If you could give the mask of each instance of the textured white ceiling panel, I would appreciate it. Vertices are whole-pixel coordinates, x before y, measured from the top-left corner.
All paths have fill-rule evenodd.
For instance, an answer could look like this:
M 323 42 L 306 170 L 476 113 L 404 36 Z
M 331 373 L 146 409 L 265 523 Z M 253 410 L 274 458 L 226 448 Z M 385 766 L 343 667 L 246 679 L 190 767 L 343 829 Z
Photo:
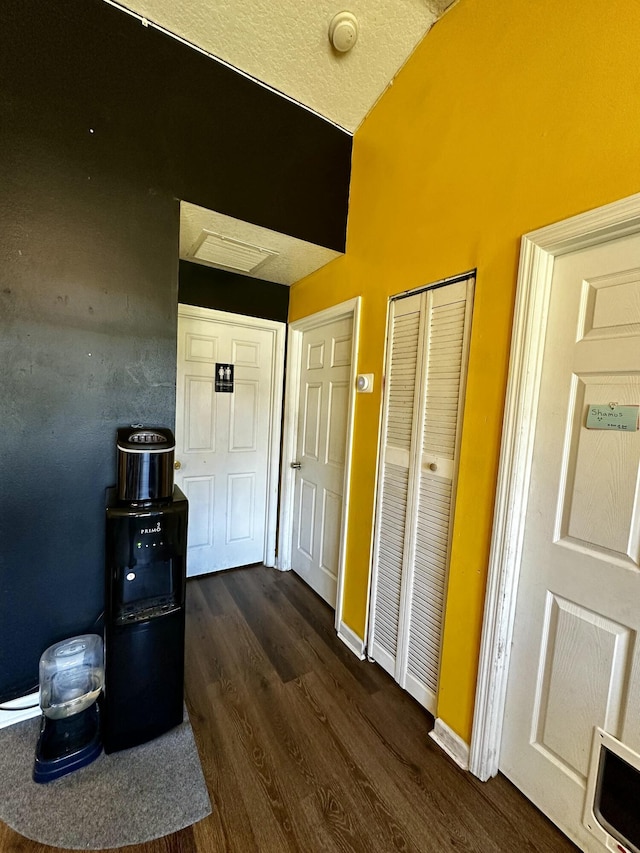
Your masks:
M 338 252 L 220 214 L 182 201 L 180 220 L 180 258 L 194 262 L 199 262 L 194 254 L 202 240 L 203 231 L 221 234 L 228 238 L 264 248 L 279 254 L 271 256 L 257 267 L 254 274 L 245 273 L 251 277 L 287 285 L 292 284 L 339 256 Z M 226 264 L 207 264 L 227 269 Z
M 452 0 L 349 0 L 345 5 L 336 0 L 180 0 L 127 0 L 123 5 L 138 14 L 305 105 L 349 131 L 356 129 L 421 39 Z M 350 52 L 342 54 L 334 50 L 328 39 L 329 24 L 334 15 L 345 9 L 355 14 L 359 22 L 359 32 L 356 44 Z

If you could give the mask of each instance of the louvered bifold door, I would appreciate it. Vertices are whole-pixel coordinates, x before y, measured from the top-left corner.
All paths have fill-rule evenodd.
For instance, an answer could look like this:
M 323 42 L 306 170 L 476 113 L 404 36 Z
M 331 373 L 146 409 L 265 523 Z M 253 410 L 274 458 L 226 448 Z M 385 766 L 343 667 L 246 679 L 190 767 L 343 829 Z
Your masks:
M 415 454 L 419 432 L 418 413 L 415 407 L 418 368 L 420 360 L 421 323 L 423 296 L 417 295 L 397 300 L 391 304 L 387 350 L 387 360 L 379 483 L 372 585 L 371 629 L 368 655 L 397 679 L 396 662 L 400 616 L 403 565 L 406 561 L 405 548 L 405 525 L 407 514 L 411 512 L 411 457 Z
M 390 310 L 385 393 L 372 584 L 369 656 L 385 668 L 407 691 L 432 713 L 436 712 L 437 695 L 455 485 L 469 335 L 473 278 L 467 278 L 392 301 Z
M 424 328 L 423 366 L 419 395 L 420 421 L 413 514 L 407 528 L 409 562 L 405 569 L 400 626 L 401 649 L 399 665 L 401 686 L 435 715 L 440 661 L 440 655 L 448 569 L 454 493 L 468 345 L 472 280 L 465 280 L 427 291 Z

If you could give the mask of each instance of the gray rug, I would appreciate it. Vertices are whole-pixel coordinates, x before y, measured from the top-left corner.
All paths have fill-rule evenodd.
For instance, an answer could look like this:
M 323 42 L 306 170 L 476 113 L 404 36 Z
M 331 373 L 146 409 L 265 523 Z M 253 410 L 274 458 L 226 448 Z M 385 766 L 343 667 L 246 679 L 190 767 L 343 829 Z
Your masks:
M 31 775 L 40 721 L 36 718 L 0 730 L 0 819 L 22 835 L 44 844 L 75 849 L 93 850 L 142 843 L 174 832 L 205 818 L 212 810 L 188 716 L 185 710 L 185 721 L 174 730 L 147 744 L 107 756 L 103 754 L 90 765 L 60 779 L 44 784 L 33 783 Z

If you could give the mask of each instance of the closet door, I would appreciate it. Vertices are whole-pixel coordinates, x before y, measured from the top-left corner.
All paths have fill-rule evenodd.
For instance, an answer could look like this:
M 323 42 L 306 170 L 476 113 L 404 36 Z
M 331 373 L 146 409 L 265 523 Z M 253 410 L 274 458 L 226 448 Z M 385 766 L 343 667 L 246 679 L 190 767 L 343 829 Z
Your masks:
M 385 402 L 384 447 L 377 529 L 377 545 L 374 575 L 372 655 L 412 696 L 434 714 L 436 709 L 442 628 L 445 604 L 456 469 L 469 332 L 472 280 L 466 279 L 397 300 L 392 305 L 388 359 L 389 381 Z M 405 304 L 419 299 L 417 318 L 414 307 L 409 313 L 418 332 L 417 340 L 406 347 L 402 333 Z M 394 422 L 404 419 L 406 451 L 400 466 Z M 413 365 L 406 360 L 407 352 L 416 353 Z M 396 543 L 392 560 L 390 543 Z
M 376 548 L 374 557 L 373 626 L 369 655 L 395 678 L 399 633 L 402 571 L 405 561 L 405 527 L 410 495 L 411 459 L 414 454 L 418 427 L 415 404 L 416 386 L 420 363 L 421 321 L 423 314 L 423 293 L 391 302 L 390 308 L 384 411 L 378 498 Z

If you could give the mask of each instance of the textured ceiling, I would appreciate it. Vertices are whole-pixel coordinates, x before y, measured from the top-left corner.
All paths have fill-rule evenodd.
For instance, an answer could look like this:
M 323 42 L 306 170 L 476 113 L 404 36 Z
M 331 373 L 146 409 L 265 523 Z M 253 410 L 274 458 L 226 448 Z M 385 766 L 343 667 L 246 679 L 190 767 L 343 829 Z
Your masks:
M 121 5 L 285 94 L 353 133 L 421 39 L 452 0 L 357 0 L 343 4 L 337 0 L 201 0 L 127 0 Z M 359 22 L 358 40 L 350 52 L 342 54 L 334 50 L 328 39 L 329 24 L 334 15 L 345 9 L 355 14 Z
M 456 0 L 349 0 L 344 4 L 336 0 L 152 0 L 104 0 L 111 5 L 128 10 L 148 24 L 156 25 L 269 86 L 352 133 L 356 130 L 417 45 L 437 19 Z M 290 285 L 330 261 L 338 253 L 182 202 L 181 210 L 180 257 L 193 261 L 192 251 L 203 229 L 278 251 L 278 257 L 271 259 L 257 270 L 254 277 Z M 329 25 L 335 14 L 344 10 L 356 14 L 359 26 L 358 39 L 350 52 L 341 54 L 331 46 L 328 35 Z
M 211 211 L 182 201 L 180 221 L 180 257 L 185 260 L 198 262 L 192 255 L 203 230 L 264 248 L 278 253 L 261 265 L 251 277 L 287 285 L 292 284 L 339 256 L 338 252 L 322 247 Z

